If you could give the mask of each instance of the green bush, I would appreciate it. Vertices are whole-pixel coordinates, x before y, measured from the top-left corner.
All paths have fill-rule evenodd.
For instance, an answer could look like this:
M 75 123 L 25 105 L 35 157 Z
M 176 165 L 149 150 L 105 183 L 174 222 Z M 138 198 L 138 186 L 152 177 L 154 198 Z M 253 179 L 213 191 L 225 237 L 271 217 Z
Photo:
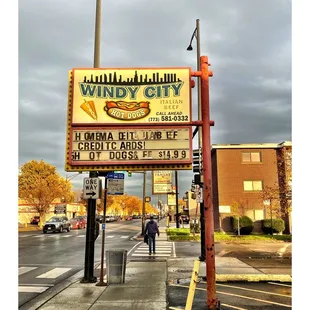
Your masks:
M 246 216 L 243 216 L 239 218 L 240 234 L 241 235 L 250 235 L 254 228 L 254 225 L 252 219 Z M 233 229 L 235 233 L 238 233 L 238 217 L 233 217 L 232 219 L 232 223 Z
M 285 228 L 285 224 L 283 220 L 279 218 L 275 218 L 277 219 L 272 219 L 272 233 L 279 233 L 283 232 Z M 266 220 L 262 220 L 262 228 L 263 232 L 267 234 L 271 232 L 271 219 L 264 219 Z
M 167 235 L 171 236 L 180 235 L 189 235 L 190 233 L 190 229 L 188 228 L 170 228 L 166 230 L 167 234 Z

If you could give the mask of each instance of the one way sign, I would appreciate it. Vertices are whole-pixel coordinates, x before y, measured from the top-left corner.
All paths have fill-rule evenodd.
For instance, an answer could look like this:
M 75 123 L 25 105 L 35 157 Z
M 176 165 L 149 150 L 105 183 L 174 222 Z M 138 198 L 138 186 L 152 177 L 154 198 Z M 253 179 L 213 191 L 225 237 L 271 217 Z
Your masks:
M 102 186 L 101 179 L 97 178 L 84 178 L 83 183 L 83 198 L 86 199 L 97 199 L 101 198 L 102 188 Z

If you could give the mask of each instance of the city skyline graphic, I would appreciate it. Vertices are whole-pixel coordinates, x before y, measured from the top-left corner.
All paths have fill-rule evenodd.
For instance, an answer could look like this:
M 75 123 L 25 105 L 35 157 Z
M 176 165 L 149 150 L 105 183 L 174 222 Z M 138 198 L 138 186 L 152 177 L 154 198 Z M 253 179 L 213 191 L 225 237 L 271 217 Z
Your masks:
M 161 75 L 157 72 L 158 73 L 153 73 L 150 77 L 146 74 L 142 75 L 141 73 L 138 77 L 138 74 L 136 70 L 133 77 L 129 78 L 123 80 L 123 76 L 120 74 L 118 77 L 117 72 L 106 74 L 106 73 L 94 76 L 92 73 L 89 79 L 85 75 L 83 81 L 83 82 L 89 84 L 112 85 L 144 85 L 165 84 L 169 84 L 173 83 L 184 82 L 178 78 L 176 73 L 165 73 Z

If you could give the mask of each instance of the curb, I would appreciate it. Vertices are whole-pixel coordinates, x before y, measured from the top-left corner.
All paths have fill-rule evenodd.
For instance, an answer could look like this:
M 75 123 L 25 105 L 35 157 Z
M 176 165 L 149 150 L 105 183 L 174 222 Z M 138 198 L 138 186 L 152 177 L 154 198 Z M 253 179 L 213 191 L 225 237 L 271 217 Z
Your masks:
M 292 283 L 292 277 L 288 275 L 280 274 L 263 274 L 259 275 L 247 274 L 242 275 L 236 274 L 221 274 L 223 275 L 216 274 L 216 282 L 271 282 L 279 282 Z M 203 280 L 206 281 L 206 277 L 202 277 Z

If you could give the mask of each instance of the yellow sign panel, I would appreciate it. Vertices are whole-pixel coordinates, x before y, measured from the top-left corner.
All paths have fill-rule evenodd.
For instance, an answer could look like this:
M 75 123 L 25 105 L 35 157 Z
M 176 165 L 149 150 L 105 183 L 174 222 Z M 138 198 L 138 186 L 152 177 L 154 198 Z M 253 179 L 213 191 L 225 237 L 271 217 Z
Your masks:
M 71 125 L 94 124 L 129 124 L 174 123 L 189 123 L 191 120 L 191 101 L 190 68 L 168 68 L 146 69 L 96 69 L 72 69 L 72 80 L 69 78 L 72 87 L 69 102 L 70 107 L 72 101 Z
M 99 128 L 91 129 L 80 129 L 75 128 L 71 130 L 71 157 L 70 164 L 74 165 L 78 164 L 91 165 L 131 164 L 152 163 L 191 163 L 191 131 L 190 127 L 157 129 L 155 128 L 144 128 L 121 129 Z
M 168 194 L 167 197 L 168 195 L 167 200 L 167 204 L 170 206 L 175 206 L 176 204 L 176 194 Z
M 166 170 L 163 170 L 159 171 L 153 171 L 153 194 L 161 194 L 168 193 L 172 192 L 172 171 Z

